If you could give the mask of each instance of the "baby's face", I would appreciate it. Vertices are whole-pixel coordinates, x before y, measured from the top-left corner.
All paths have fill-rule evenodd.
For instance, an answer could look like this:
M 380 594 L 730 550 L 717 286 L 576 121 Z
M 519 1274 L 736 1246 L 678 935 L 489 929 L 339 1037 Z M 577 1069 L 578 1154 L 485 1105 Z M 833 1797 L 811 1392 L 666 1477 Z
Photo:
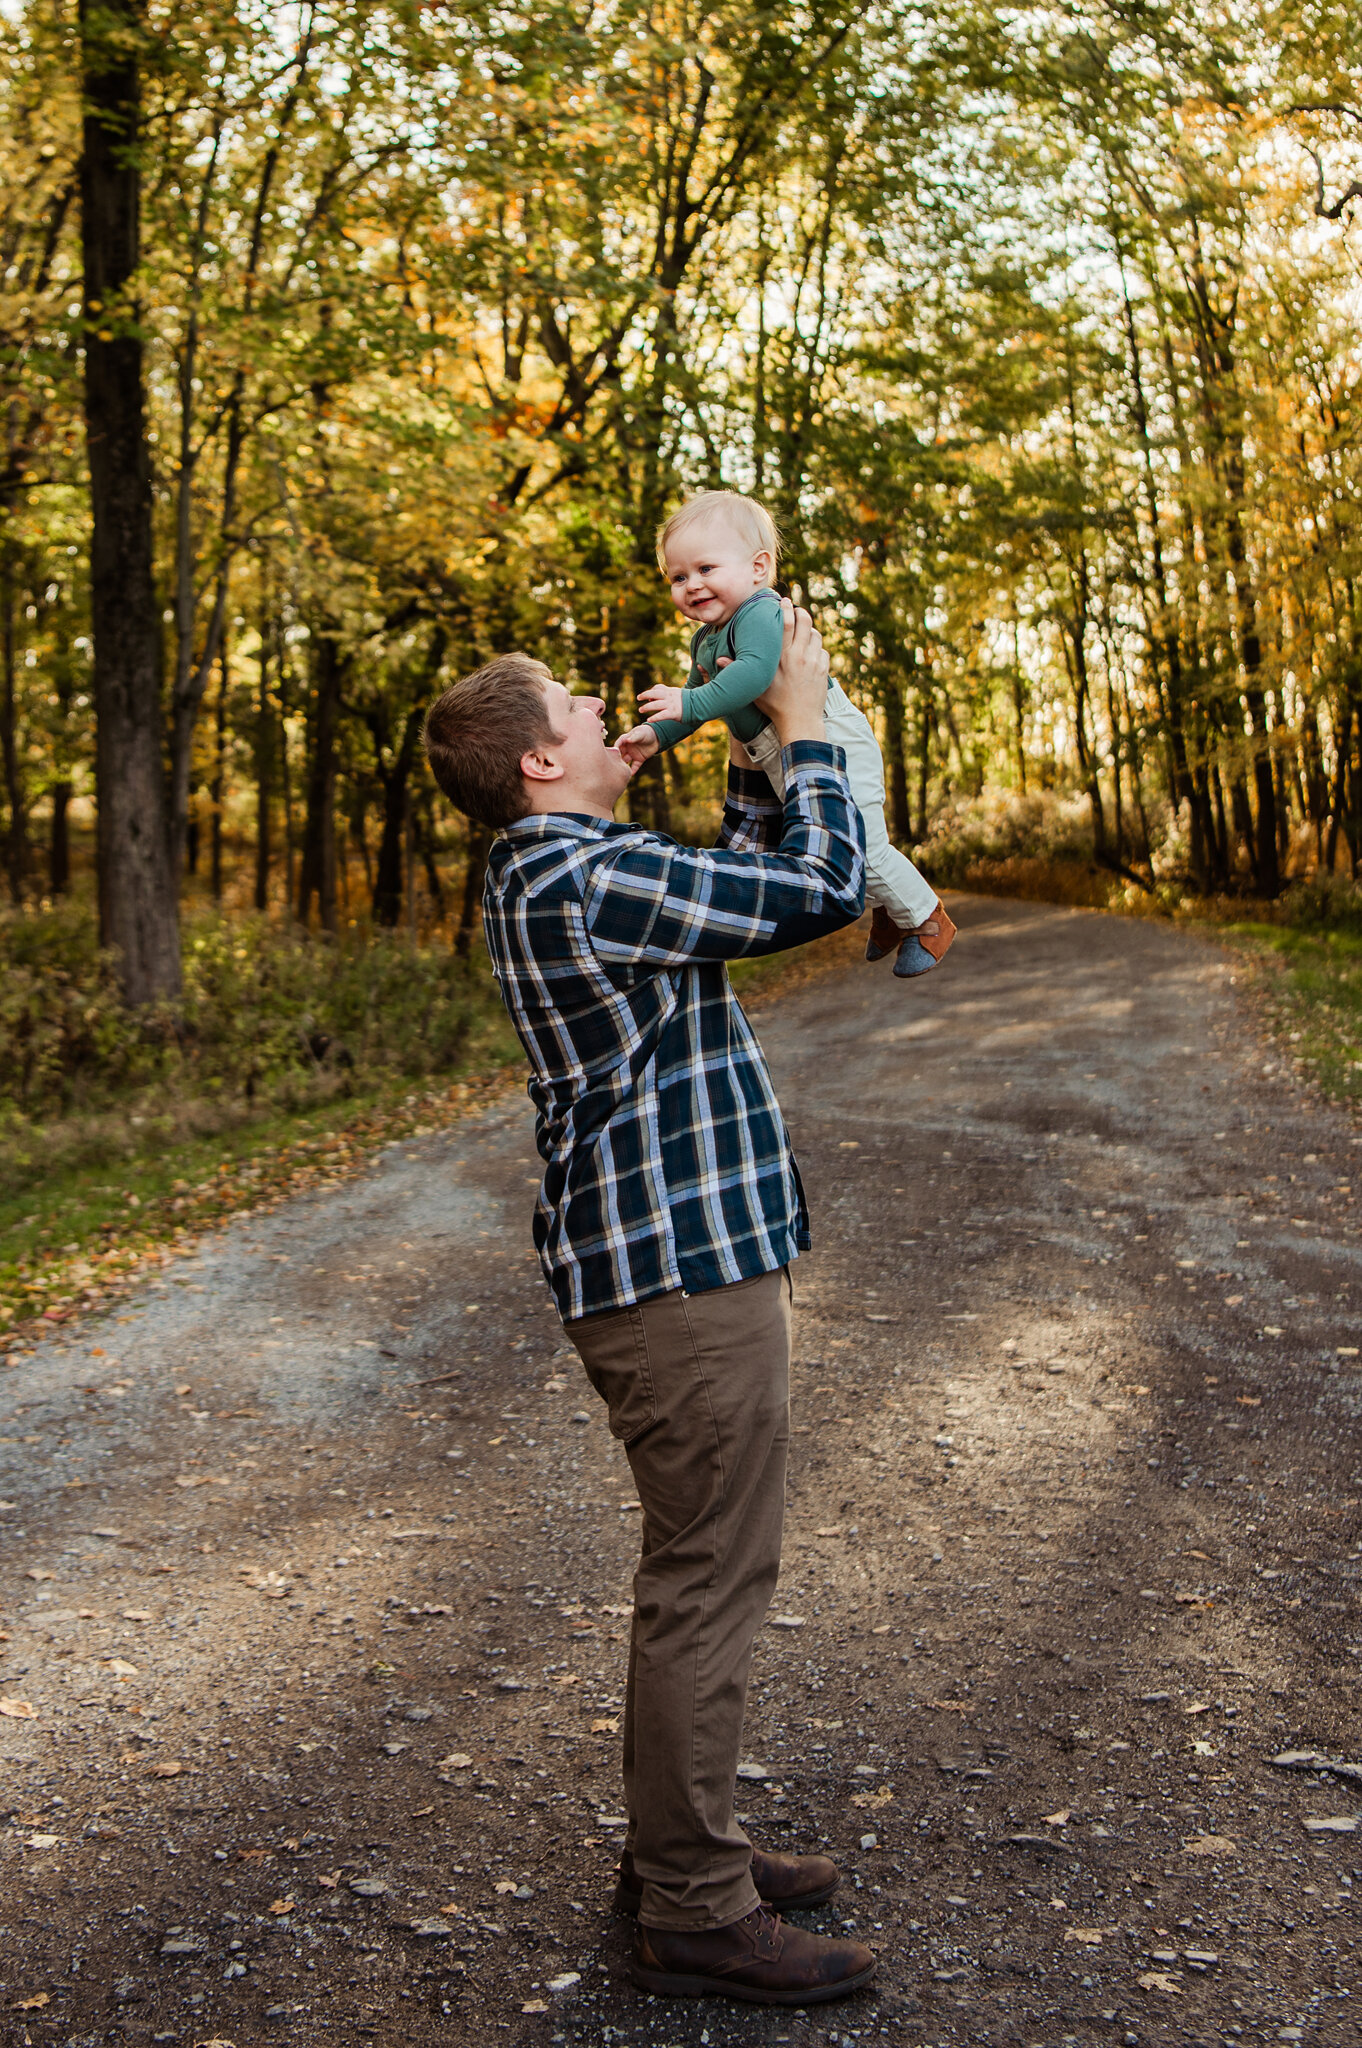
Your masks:
M 747 598 L 770 582 L 773 564 L 770 553 L 764 550 L 755 554 L 726 523 L 695 524 L 671 539 L 666 550 L 666 571 L 673 604 L 687 617 L 705 625 L 724 624 Z

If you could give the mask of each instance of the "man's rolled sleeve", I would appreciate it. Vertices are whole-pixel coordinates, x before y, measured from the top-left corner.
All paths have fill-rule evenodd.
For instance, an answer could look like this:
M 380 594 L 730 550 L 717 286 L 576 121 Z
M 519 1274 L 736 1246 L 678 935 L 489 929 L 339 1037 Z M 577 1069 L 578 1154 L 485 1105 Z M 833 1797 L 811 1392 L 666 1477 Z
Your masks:
M 743 803 L 743 818 L 762 828 L 762 843 L 751 851 L 741 841 L 698 850 L 658 839 L 628 838 L 595 865 L 581 901 L 585 922 L 598 958 L 613 965 L 676 966 L 699 960 L 726 960 L 780 951 L 837 929 L 859 917 L 864 905 L 864 827 L 849 790 L 841 751 L 821 742 L 802 742 L 785 749 L 786 795 L 778 810 L 779 840 L 771 845 L 764 815 Z

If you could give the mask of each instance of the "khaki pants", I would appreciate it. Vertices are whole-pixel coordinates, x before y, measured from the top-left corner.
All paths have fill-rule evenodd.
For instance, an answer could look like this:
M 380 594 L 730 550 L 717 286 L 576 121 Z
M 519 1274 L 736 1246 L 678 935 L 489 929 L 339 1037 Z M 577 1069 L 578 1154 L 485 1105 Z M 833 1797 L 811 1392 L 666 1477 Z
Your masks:
M 783 1270 L 693 1296 L 675 1290 L 627 1309 L 577 1319 L 566 1326 L 593 1384 L 608 1406 L 611 1431 L 624 1442 L 643 1510 L 642 1554 L 637 1573 L 623 1740 L 629 1847 L 643 1888 L 642 1921 L 658 1928 L 693 1931 L 724 1926 L 751 1911 L 758 1901 L 750 1872 L 751 1845 L 732 1812 L 752 1647 L 779 1575 L 789 1426 L 790 1279 Z

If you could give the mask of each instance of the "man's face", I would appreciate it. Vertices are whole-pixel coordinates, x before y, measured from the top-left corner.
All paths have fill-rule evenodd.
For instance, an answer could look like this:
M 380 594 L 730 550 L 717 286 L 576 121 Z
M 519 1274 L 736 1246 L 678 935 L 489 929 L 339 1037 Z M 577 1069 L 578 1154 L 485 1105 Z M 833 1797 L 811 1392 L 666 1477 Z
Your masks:
M 587 810 L 608 817 L 631 778 L 631 769 L 614 748 L 606 744 L 603 701 L 596 697 L 572 694 L 544 668 L 544 686 L 547 709 L 556 739 L 550 752 L 564 772 L 556 786 L 558 794 L 552 808 L 567 811 Z

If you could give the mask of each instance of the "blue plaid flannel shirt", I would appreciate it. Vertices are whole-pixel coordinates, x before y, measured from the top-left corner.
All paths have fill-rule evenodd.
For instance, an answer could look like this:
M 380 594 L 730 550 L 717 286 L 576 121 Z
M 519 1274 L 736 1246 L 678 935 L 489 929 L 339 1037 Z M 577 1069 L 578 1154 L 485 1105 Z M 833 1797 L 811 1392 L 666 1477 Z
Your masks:
M 568 813 L 523 817 L 493 841 L 484 891 L 484 932 L 495 975 L 532 1069 L 529 1086 L 545 1170 L 534 1216 L 534 1243 L 564 1321 L 681 1288 L 694 1294 L 781 1268 L 810 1243 L 802 1186 L 763 1054 L 729 984 L 725 960 L 775 953 L 855 921 L 864 902 L 864 834 L 838 748 L 800 741 L 784 750 L 787 790 L 783 807 L 765 775 L 731 768 L 721 831 L 714 849 L 690 848 L 644 829 Z

